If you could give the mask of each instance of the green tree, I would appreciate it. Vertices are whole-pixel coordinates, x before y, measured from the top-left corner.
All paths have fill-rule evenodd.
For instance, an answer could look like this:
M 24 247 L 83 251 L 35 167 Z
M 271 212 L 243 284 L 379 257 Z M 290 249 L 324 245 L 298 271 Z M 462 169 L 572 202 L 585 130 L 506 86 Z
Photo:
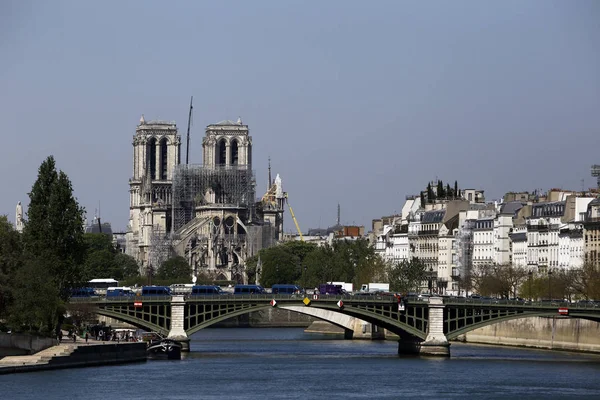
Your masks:
M 323 283 L 336 280 L 334 277 L 334 255 L 332 247 L 326 246 L 318 247 L 307 256 L 304 263 L 306 267 L 303 286 L 309 288 L 316 287 Z
M 413 292 L 418 293 L 423 283 L 427 278 L 427 269 L 425 263 L 414 256 L 410 261 L 406 260 L 389 266 L 387 273 L 390 285 L 390 290 L 403 293 Z
M 160 279 L 183 279 L 187 281 L 191 278 L 191 269 L 186 259 L 180 256 L 176 256 L 162 263 L 157 272 L 157 277 Z
M 459 193 L 457 180 L 455 180 L 454 187 L 454 196 L 455 198 L 459 198 L 460 197 L 460 193 Z
M 140 276 L 139 270 L 139 266 L 135 259 L 131 256 L 124 253 L 119 252 L 115 254 L 114 259 L 115 268 L 121 273 L 122 277 L 126 279 Z
M 441 199 L 445 198 L 446 196 L 446 194 L 444 188 L 443 182 L 442 180 L 438 180 L 437 191 L 437 197 Z
M 12 297 L 13 275 L 22 266 L 22 249 L 21 236 L 18 232 L 14 230 L 12 225 L 8 220 L 6 216 L 0 216 L 0 320 L 7 318 L 9 308 L 12 303 Z
M 83 210 L 74 197 L 71 182 L 65 173 L 61 171 L 57 172 L 54 159 L 51 155 L 40 166 L 37 179 L 33 185 L 29 197 L 28 218 L 25 222 L 23 234 L 24 261 L 25 265 L 23 269 L 26 273 L 16 274 L 15 291 L 15 298 L 25 303 L 30 303 L 38 300 L 27 298 L 32 297 L 48 296 L 47 301 L 34 318 L 39 318 L 39 312 L 43 312 L 47 320 L 57 328 L 62 320 L 65 302 L 69 300 L 71 288 L 79 286 L 83 278 L 83 263 L 85 255 L 85 244 L 83 238 Z M 21 281 L 27 277 L 32 280 L 31 273 L 36 273 L 35 279 L 42 279 L 46 284 L 39 290 L 28 290 L 29 282 Z M 37 321 L 21 321 L 28 326 L 40 326 Z M 58 301 L 54 302 L 54 295 L 58 296 Z
M 299 257 L 291 252 L 283 245 L 271 247 L 267 249 L 261 250 L 260 255 L 262 264 L 262 268 L 260 280 L 261 286 L 270 287 L 274 284 L 298 283 L 300 275 L 300 261 Z
M 435 199 L 435 195 L 430 182 L 429 184 L 428 182 L 427 189 L 427 201 L 428 203 L 432 203 Z

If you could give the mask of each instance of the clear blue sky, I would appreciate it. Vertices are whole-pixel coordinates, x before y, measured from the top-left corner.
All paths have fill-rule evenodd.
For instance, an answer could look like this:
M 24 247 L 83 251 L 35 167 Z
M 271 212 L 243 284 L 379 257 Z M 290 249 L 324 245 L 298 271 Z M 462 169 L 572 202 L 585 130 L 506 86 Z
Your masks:
M 506 191 L 556 187 L 577 189 L 595 185 L 588 169 L 600 160 L 600 1 L 594 1 L 316 1 L 58 1 L 1 0 L 0 4 L 0 105 L 1 157 L 0 212 L 13 220 L 16 201 L 28 202 L 27 195 L 43 159 L 51 153 L 73 182 L 75 193 L 91 219 L 100 202 L 102 218 L 118 230 L 126 226 L 129 213 L 128 181 L 132 173 L 132 136 L 142 113 L 149 119 L 175 120 L 185 137 L 189 99 L 193 94 L 195 103 L 191 161 L 201 163 L 201 139 L 207 124 L 240 116 L 251 128 L 259 197 L 266 188 L 267 158 L 271 157 L 274 172 L 279 172 L 302 229 L 335 224 L 337 202 L 341 204 L 343 223 L 370 224 L 371 219 L 401 210 L 405 195 L 420 192 L 430 179 L 458 180 L 460 187 L 484 188 L 487 199 L 498 198 Z M 294 227 L 287 213 L 286 232 Z

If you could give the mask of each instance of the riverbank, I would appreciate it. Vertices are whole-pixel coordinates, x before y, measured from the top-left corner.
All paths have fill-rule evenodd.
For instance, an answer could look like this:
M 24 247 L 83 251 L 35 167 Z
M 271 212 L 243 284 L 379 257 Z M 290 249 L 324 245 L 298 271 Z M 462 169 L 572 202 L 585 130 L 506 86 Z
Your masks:
M 8 356 L 0 359 L 0 374 L 40 371 L 53 369 L 74 368 L 140 362 L 145 362 L 147 358 L 146 353 L 146 343 L 141 342 L 125 343 L 113 343 L 93 342 L 87 343 L 83 342 L 71 343 L 65 343 L 51 347 L 31 355 L 19 356 Z
M 566 317 L 530 317 L 504 321 L 474 330 L 458 337 L 455 341 L 464 343 L 541 349 L 593 353 L 600 353 L 600 323 L 578 318 L 574 319 Z M 344 334 L 343 329 L 327 322 L 317 320 L 304 330 L 308 333 L 329 334 Z M 398 336 L 385 329 L 385 340 L 399 340 Z
M 596 353 L 600 353 L 600 323 L 583 319 L 556 316 L 558 317 L 532 317 L 515 319 L 501 322 L 477 329 L 460 336 L 456 340 L 461 342 L 519 347 Z

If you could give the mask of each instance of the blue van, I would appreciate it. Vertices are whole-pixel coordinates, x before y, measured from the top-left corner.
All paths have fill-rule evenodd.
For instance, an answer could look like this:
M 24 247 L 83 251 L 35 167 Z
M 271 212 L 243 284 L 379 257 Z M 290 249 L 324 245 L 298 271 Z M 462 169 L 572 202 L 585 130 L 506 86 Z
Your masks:
M 191 291 L 191 295 L 219 295 L 226 294 L 219 286 L 213 285 L 196 285 L 192 287 Z
M 297 285 L 289 284 L 273 284 L 271 290 L 272 294 L 293 294 L 300 293 L 302 292 L 302 288 Z
M 171 291 L 169 287 L 167 286 L 144 286 L 142 289 L 142 296 L 171 296 Z
M 234 294 L 238 295 L 247 294 L 245 295 L 252 294 L 264 294 L 266 293 L 263 287 L 259 285 L 236 285 L 234 288 Z

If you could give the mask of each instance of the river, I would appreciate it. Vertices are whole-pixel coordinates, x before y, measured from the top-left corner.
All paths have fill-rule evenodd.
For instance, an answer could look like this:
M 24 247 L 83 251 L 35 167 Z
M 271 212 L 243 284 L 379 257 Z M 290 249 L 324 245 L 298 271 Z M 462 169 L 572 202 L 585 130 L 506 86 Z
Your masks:
M 116 399 L 295 399 L 302 398 L 343 399 L 458 398 L 462 399 L 563 398 L 600 398 L 600 355 L 460 344 L 452 344 L 450 359 L 403 357 L 397 356 L 397 343 L 393 341 L 349 341 L 337 336 L 323 336 L 305 333 L 299 328 L 238 329 L 206 329 L 192 336 L 191 351 L 180 361 L 151 361 L 127 365 L 58 370 L 0 376 L 0 398 L 5 399 Z

